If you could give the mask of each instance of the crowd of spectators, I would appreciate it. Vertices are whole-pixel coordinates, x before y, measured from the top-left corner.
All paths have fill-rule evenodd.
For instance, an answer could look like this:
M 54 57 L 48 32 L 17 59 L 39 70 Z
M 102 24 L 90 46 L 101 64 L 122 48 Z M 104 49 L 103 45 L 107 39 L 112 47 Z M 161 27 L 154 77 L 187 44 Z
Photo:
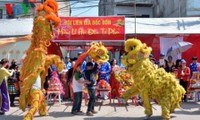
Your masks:
M 119 88 L 117 87 L 119 83 L 115 79 L 114 72 L 115 68 L 126 68 L 119 62 L 118 64 L 116 59 L 113 59 L 107 62 L 103 63 L 96 63 L 89 57 L 82 61 L 82 64 L 79 64 L 75 71 L 73 67 L 77 59 L 71 59 L 68 55 L 63 61 L 65 62 L 65 69 L 59 73 L 57 72 L 56 67 L 52 65 L 50 66 L 49 73 L 44 84 L 44 88 L 48 91 L 49 87 L 49 84 L 52 84 L 51 81 L 52 76 L 57 76 L 63 88 L 62 97 L 63 100 L 74 100 L 74 102 L 72 110 L 72 114 L 83 114 L 81 110 L 81 106 L 83 88 L 86 87 L 88 91 L 89 97 L 89 101 L 88 106 L 87 115 L 91 116 L 96 113 L 94 106 L 95 99 L 96 95 L 96 86 L 100 80 L 106 81 L 111 87 L 111 93 L 113 98 L 119 98 L 120 96 L 118 92 L 116 92 Z M 15 106 L 15 97 L 20 95 L 20 91 L 19 87 L 20 75 L 19 67 L 14 59 L 10 62 L 6 59 L 1 59 L 1 79 L 0 83 L 1 87 L 1 93 L 0 97 L 2 98 L 0 102 L 1 106 L 0 105 L 1 109 L 0 113 L 3 114 L 8 110 L 2 102 L 8 102 L 12 108 Z M 149 55 L 149 60 L 156 66 L 154 67 L 166 69 L 164 70 L 173 74 L 179 79 L 180 86 L 181 84 L 187 92 L 189 82 L 191 77 L 194 72 L 199 72 L 198 69 L 199 64 L 198 62 L 198 58 L 194 56 L 191 59 L 192 62 L 190 64 L 186 64 L 190 61 L 185 61 L 184 59 L 180 59 L 174 60 L 172 56 L 168 56 L 166 60 L 165 54 L 161 53 L 159 60 L 156 60 L 152 54 Z M 108 96 L 107 92 L 100 92 L 97 96 L 108 100 Z M 185 94 L 184 101 L 187 102 L 187 97 Z M 78 52 L 78 56 L 82 55 Z M 4 99 L 3 96 L 7 96 Z M 8 91 L 5 91 L 5 87 L 6 89 Z M 4 78 L 7 77 L 7 80 Z

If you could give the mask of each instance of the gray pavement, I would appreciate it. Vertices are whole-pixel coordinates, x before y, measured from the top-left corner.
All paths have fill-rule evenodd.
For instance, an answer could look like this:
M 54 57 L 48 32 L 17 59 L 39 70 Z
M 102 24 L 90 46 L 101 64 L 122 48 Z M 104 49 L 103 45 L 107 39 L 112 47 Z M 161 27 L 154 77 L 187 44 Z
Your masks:
M 85 120 L 143 120 L 145 115 L 144 114 L 144 108 L 141 106 L 135 106 L 130 102 L 129 101 L 129 105 L 124 105 L 118 106 L 117 101 L 118 100 L 114 100 L 114 103 L 110 104 L 109 105 L 109 100 L 104 100 L 106 101 L 99 100 L 97 103 L 95 108 L 98 112 L 99 113 L 91 117 L 84 115 L 75 116 L 70 113 L 72 104 L 72 102 L 64 102 L 60 105 L 56 103 L 52 105 L 47 105 L 48 115 L 44 117 L 40 117 L 37 112 L 34 118 L 34 120 Z M 191 102 L 187 103 L 183 103 L 182 108 L 183 109 L 177 109 L 174 114 L 171 114 L 172 120 L 200 120 L 200 102 L 197 103 Z M 12 107 L 10 111 L 5 114 L 7 115 L 0 116 L 0 120 L 22 120 L 24 113 L 17 107 Z M 153 104 L 153 115 L 150 120 L 162 120 L 161 113 L 161 109 L 159 105 Z M 84 105 L 84 101 L 83 100 L 82 109 L 85 112 L 87 110 L 87 106 Z

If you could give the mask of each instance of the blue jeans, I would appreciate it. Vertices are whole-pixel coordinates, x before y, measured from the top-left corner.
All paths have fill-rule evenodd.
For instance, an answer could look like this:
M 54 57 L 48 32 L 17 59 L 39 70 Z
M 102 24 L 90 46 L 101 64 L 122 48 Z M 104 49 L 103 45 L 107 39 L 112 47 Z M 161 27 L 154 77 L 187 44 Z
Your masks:
M 87 112 L 91 112 L 94 111 L 94 108 L 96 96 L 96 89 L 88 89 L 89 99 L 88 107 Z
M 73 103 L 72 112 L 79 112 L 81 110 L 82 96 L 82 91 L 80 92 L 75 92 L 74 95 L 74 99 Z

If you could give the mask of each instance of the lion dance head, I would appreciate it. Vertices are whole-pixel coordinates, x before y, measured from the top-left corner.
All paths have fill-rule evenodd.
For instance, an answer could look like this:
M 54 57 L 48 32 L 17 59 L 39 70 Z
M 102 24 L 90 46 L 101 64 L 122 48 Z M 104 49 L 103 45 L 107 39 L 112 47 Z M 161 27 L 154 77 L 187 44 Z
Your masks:
M 136 64 L 136 62 L 140 61 L 141 60 L 148 59 L 150 52 L 151 54 L 152 49 L 151 47 L 147 47 L 147 45 L 146 44 L 141 42 L 140 40 L 132 38 L 133 39 L 129 39 L 125 41 L 125 52 L 126 52 L 123 56 L 122 61 L 121 61 L 123 65 L 127 66 L 128 65 L 130 66 Z
M 52 23 L 52 26 L 53 24 L 56 29 L 59 25 L 60 25 L 61 21 L 59 17 L 56 15 L 58 11 L 58 5 L 56 1 L 54 0 L 46 0 L 43 5 L 42 3 L 38 9 L 37 7 L 37 10 L 38 14 L 42 14 L 46 16 L 46 18 L 45 16 L 46 20 Z
M 108 61 L 109 60 L 108 51 L 106 47 L 104 46 L 102 42 L 96 43 L 98 42 L 92 42 L 91 45 L 90 49 L 88 51 L 88 55 L 96 62 L 103 63 Z

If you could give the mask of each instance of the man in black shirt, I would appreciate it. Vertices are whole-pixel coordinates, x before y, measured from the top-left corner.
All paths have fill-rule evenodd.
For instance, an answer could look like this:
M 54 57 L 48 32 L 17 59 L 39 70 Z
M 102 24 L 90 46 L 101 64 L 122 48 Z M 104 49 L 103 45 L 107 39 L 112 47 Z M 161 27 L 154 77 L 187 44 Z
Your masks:
M 95 75 L 96 71 L 97 71 L 98 65 L 96 62 L 93 68 L 93 64 L 92 62 L 88 62 L 86 65 L 86 70 L 85 70 L 83 75 L 84 75 L 85 80 L 88 80 L 89 81 L 87 85 L 88 92 L 89 96 L 89 101 L 88 105 L 87 114 L 89 116 L 94 116 L 92 115 L 98 112 L 94 110 L 94 106 L 96 97 L 96 85 L 97 83 Z

